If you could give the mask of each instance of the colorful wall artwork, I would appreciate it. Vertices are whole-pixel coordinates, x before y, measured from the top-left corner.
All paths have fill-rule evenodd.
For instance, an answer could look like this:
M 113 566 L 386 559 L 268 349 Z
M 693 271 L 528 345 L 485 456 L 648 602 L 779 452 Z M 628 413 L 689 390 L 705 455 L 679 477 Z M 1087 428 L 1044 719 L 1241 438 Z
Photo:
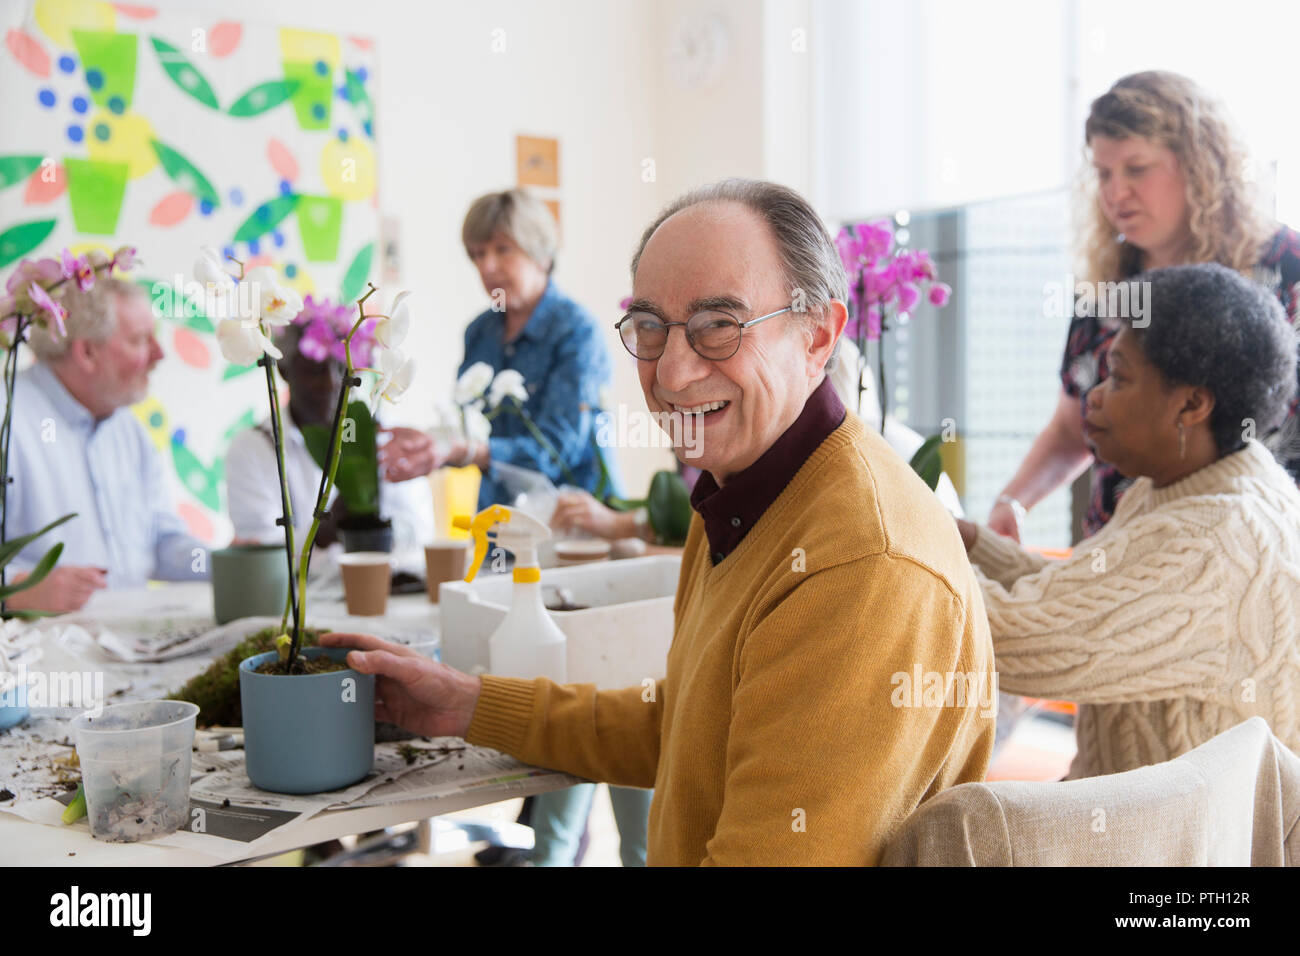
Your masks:
M 133 409 L 174 467 L 178 509 L 198 537 L 223 544 L 227 535 L 222 457 L 233 433 L 266 417 L 264 379 L 224 362 L 198 298 L 185 289 L 200 246 L 208 245 L 253 265 L 272 265 L 300 294 L 353 301 L 371 277 L 379 231 L 375 129 L 376 49 L 368 39 L 258 23 L 200 19 L 182 12 L 103 0 L 30 0 L 0 5 L 0 84 L 5 120 L 0 126 L 0 276 L 24 257 L 134 244 L 143 262 L 128 276 L 152 291 L 165 358 L 152 375 L 150 398 Z

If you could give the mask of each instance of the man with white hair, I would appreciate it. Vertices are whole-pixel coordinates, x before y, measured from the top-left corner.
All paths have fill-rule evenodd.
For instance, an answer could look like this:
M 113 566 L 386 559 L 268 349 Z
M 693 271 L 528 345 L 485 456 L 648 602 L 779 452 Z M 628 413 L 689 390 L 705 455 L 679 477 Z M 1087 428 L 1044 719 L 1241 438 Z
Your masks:
M 14 559 L 15 583 L 58 541 L 65 545 L 58 565 L 40 584 L 15 595 L 6 603 L 12 608 L 62 612 L 80 609 L 98 588 L 141 586 L 150 579 L 185 580 L 207 578 L 206 545 L 191 536 L 173 508 L 161 457 L 129 406 L 146 398 L 150 373 L 163 354 L 154 334 L 155 321 L 147 294 L 140 286 L 119 279 L 103 278 L 85 293 L 74 286 L 64 291 L 67 336 L 52 336 L 39 327 L 31 332 L 31 347 L 38 361 L 16 377 L 10 467 L 13 477 L 7 504 L 7 533 L 11 538 L 34 532 L 68 512 L 78 515 L 30 544 Z
M 996 695 L 991 641 L 980 590 L 946 510 L 903 460 L 841 404 L 824 372 L 846 320 L 847 283 L 834 244 L 810 205 L 792 190 L 770 183 L 733 180 L 694 191 L 671 204 L 645 232 L 633 262 L 633 303 L 617 329 L 636 360 L 649 412 L 696 415 L 702 432 L 693 510 L 675 601 L 675 627 L 664 679 L 622 689 L 465 674 L 368 635 L 326 635 L 325 645 L 355 647 L 347 662 L 361 672 L 377 674 L 377 715 L 426 735 L 453 735 L 592 780 L 653 789 L 647 863 L 663 865 L 875 864 L 890 834 L 917 806 L 946 787 L 983 779 L 992 749 Z

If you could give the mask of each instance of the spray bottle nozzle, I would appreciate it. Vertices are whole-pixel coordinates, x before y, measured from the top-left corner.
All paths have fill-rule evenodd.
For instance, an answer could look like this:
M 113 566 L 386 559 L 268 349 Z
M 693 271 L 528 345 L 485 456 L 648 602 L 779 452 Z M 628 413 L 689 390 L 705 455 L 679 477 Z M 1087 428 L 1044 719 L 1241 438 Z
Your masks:
M 455 516 L 453 520 L 454 526 L 471 532 L 474 542 L 475 553 L 465 579 L 466 582 L 472 582 L 487 553 L 489 540 L 488 533 L 492 526 L 500 522 L 509 522 L 511 518 L 511 511 L 503 505 L 493 505 L 480 512 L 472 519 L 464 515 Z

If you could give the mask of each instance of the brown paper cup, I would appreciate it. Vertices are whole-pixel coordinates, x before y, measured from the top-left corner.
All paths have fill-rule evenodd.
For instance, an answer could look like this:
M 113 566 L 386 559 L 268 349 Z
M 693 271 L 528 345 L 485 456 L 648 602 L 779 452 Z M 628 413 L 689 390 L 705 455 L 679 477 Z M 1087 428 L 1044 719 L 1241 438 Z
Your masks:
M 391 555 L 378 552 L 352 552 L 340 555 L 339 562 L 342 574 L 347 611 L 350 615 L 363 616 L 377 616 L 385 613 L 391 582 Z
M 435 603 L 439 601 L 440 584 L 444 582 L 462 580 L 467 572 L 471 554 L 471 542 L 467 540 L 446 539 L 437 541 L 425 547 L 427 592 L 429 600 Z
M 569 566 L 599 561 L 608 560 L 610 556 L 611 546 L 610 542 L 598 539 L 575 539 L 556 542 L 555 547 L 556 558 L 559 566 Z

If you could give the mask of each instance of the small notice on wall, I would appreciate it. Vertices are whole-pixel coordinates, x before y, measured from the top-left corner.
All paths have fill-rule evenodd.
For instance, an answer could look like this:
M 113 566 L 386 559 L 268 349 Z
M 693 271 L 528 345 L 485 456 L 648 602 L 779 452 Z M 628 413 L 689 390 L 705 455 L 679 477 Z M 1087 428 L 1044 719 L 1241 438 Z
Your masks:
M 519 186 L 531 186 L 553 188 L 559 188 L 559 147 L 557 139 L 519 135 L 517 139 L 517 181 Z

